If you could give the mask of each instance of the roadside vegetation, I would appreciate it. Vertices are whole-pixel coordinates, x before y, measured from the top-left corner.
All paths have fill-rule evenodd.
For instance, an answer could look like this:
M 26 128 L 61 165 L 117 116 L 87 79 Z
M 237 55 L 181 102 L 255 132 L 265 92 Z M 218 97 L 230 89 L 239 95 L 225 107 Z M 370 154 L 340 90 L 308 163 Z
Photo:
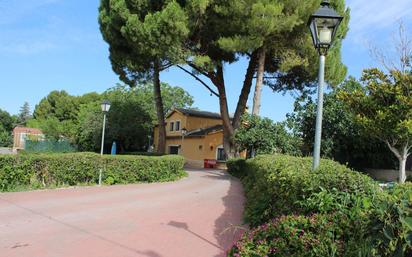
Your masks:
M 0 191 L 17 191 L 73 186 L 90 185 L 96 185 L 99 177 L 99 168 L 103 169 L 102 183 L 107 185 L 161 182 L 173 181 L 183 177 L 187 174 L 183 170 L 184 160 L 181 156 L 102 156 L 98 154 L 92 153 L 43 154 L 23 154 L 16 155 L 0 155 Z
M 408 183 L 383 190 L 370 178 L 330 160 L 322 160 L 319 170 L 311 171 L 312 159 L 279 155 L 267 155 L 248 160 L 241 159 L 229 161 L 228 166 L 230 173 L 242 179 L 247 200 L 244 214 L 246 222 L 253 228 L 244 234 L 242 238 L 229 252 L 229 257 L 247 256 L 412 256 L 412 184 Z

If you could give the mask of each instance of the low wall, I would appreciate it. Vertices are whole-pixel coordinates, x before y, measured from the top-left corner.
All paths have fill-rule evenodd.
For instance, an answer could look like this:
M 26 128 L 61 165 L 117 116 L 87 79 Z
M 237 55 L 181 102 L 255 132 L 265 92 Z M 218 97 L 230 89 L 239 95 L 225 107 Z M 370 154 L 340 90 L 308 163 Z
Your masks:
M 375 169 L 366 169 L 365 172 L 371 177 L 376 180 L 386 182 L 398 181 L 399 175 L 399 171 L 397 170 L 393 170 Z M 412 171 L 407 171 L 406 173 L 407 177 L 410 176 L 412 176 Z

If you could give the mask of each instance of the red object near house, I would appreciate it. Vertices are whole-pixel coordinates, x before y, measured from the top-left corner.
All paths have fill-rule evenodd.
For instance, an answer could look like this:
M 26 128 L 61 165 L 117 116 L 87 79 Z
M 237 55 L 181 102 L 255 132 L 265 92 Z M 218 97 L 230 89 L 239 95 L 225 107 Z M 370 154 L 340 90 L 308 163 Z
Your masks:
M 216 168 L 217 161 L 216 160 L 208 159 L 204 159 L 204 168 Z

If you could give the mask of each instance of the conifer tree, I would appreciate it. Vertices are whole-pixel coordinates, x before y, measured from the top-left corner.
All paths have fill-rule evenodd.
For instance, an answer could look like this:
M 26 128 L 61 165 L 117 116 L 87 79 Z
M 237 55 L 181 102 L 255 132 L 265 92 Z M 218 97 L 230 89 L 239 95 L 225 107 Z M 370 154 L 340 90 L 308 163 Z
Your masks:
M 20 109 L 18 116 L 18 124 L 24 126 L 26 126 L 28 120 L 32 117 L 30 107 L 28 102 L 24 102 L 23 106 Z
M 104 40 L 109 44 L 110 58 L 113 70 L 118 74 L 121 80 L 131 86 L 135 86 L 138 81 L 147 80 L 153 80 L 153 89 L 159 128 L 159 142 L 157 142 L 157 148 L 160 153 L 165 153 L 166 128 L 163 103 L 162 99 L 160 81 L 160 72 L 183 59 L 185 51 L 181 46 L 181 43 L 188 33 L 187 24 L 188 19 L 185 12 L 177 2 L 172 0 L 161 0 L 157 1 L 141 0 L 101 0 L 99 11 L 99 19 L 100 27 Z
M 241 118 L 245 110 L 258 64 L 260 63 L 259 83 L 264 82 L 275 91 L 296 90 L 304 90 L 311 86 L 315 86 L 317 81 L 318 55 L 313 46 L 307 26 L 308 19 L 320 6 L 320 0 L 310 0 L 306 1 L 292 0 L 213 0 L 206 1 L 192 0 L 188 6 L 188 15 L 190 19 L 190 35 L 184 45 L 190 48 L 191 56 L 186 63 L 193 69 L 195 74 L 208 78 L 218 91 L 220 107 L 224 130 L 224 142 L 225 150 L 228 156 L 235 156 L 237 152 L 233 139 L 234 131 L 240 126 Z M 345 0 L 332 0 L 331 5 L 345 18 L 337 34 L 337 40 L 329 52 L 326 77 L 330 85 L 335 85 L 343 81 L 346 74 L 346 67 L 342 64 L 340 55 L 341 41 L 345 36 L 348 29 L 349 15 L 349 10 L 345 8 Z M 243 83 L 238 87 L 241 89 L 233 119 L 229 114 L 224 72 L 224 66 L 238 61 L 242 58 L 246 58 L 248 63 Z M 263 72 L 267 75 L 264 81 Z M 258 98 L 256 106 L 260 105 Z

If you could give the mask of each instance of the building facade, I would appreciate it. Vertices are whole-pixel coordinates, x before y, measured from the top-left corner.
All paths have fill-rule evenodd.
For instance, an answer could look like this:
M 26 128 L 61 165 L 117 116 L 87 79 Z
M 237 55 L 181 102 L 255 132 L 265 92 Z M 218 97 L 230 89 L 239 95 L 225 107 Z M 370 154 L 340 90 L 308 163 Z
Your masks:
M 205 167 L 205 162 L 211 164 L 211 166 L 219 167 L 225 164 L 226 158 L 223 146 L 223 127 L 220 114 L 190 109 L 176 108 L 166 116 L 166 152 L 169 154 L 178 154 L 184 157 L 188 166 L 197 167 Z M 154 142 L 158 143 L 158 127 L 155 127 L 154 134 Z M 157 151 L 157 145 L 153 146 Z M 181 133 L 184 131 L 188 131 L 185 133 Z
M 25 148 L 25 144 L 27 139 L 34 140 L 42 140 L 44 139 L 44 135 L 41 130 L 36 128 L 17 127 L 13 129 L 13 151 L 16 152 L 19 150 L 24 150 Z

